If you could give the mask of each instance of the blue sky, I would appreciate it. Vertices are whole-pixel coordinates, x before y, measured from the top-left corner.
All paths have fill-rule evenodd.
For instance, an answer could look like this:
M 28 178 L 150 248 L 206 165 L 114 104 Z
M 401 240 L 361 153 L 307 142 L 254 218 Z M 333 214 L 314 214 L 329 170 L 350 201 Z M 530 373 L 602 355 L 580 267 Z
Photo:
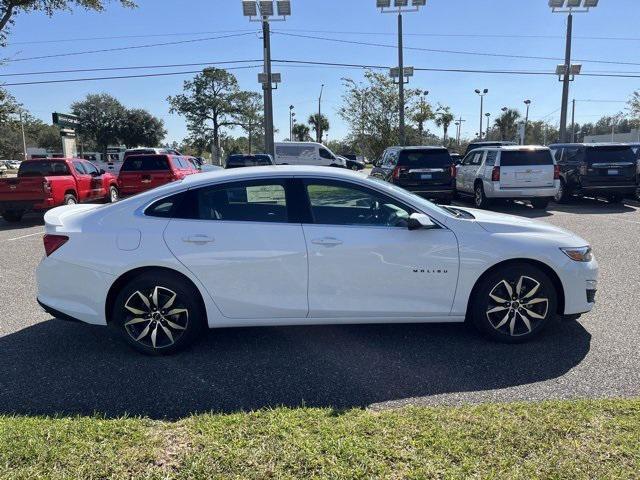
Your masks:
M 139 9 L 129 11 L 112 4 L 103 14 L 80 11 L 58 14 L 51 19 L 38 13 L 18 17 L 3 57 L 12 59 L 194 39 L 248 32 L 245 36 L 160 47 L 11 62 L 2 67 L 3 74 L 81 68 L 98 68 L 261 59 L 261 39 L 250 31 L 260 28 L 241 15 L 241 0 L 138 0 Z M 410 47 L 530 56 L 563 57 L 566 15 L 552 14 L 545 0 L 429 0 L 426 9 L 405 16 L 405 46 Z M 526 97 L 532 99 L 531 118 L 559 122 L 561 85 L 554 76 L 515 76 L 466 73 L 417 72 L 410 86 L 430 91 L 429 102 L 449 105 L 454 113 L 466 119 L 462 135 L 471 136 L 478 132 L 479 101 L 473 89 L 489 88 L 485 109 L 497 116 L 502 106 L 521 106 Z M 182 82 L 192 74 L 166 77 L 7 87 L 32 113 L 49 122 L 53 111 L 67 112 L 70 104 L 89 93 L 106 92 L 118 97 L 126 106 L 146 108 L 164 120 L 169 131 L 168 141 L 180 140 L 187 134 L 182 118 L 169 113 L 166 97 L 181 92 Z M 638 65 L 583 63 L 583 72 L 640 72 L 640 33 L 637 28 L 640 15 L 640 0 L 601 0 L 599 7 L 586 14 L 576 14 L 574 24 L 574 58 L 634 63 Z M 292 0 L 293 14 L 287 21 L 272 24 L 275 31 L 385 44 L 395 44 L 396 16 L 378 13 L 374 0 Z M 330 139 L 342 138 L 348 130 L 336 113 L 341 103 L 342 77 L 362 78 L 361 69 L 275 66 L 274 71 L 282 72 L 283 82 L 274 97 L 277 140 L 288 136 L 288 105 L 293 104 L 300 119 L 316 110 L 320 85 L 324 83 L 323 110 L 331 119 Z M 274 58 L 365 64 L 396 65 L 398 53 L 392 48 L 344 44 L 274 34 L 272 44 Z M 580 77 L 572 85 L 571 97 L 580 100 L 606 100 L 612 102 L 578 102 L 577 122 L 595 121 L 603 114 L 613 114 L 625 108 L 624 102 L 635 89 L 640 89 L 640 78 L 608 78 Z M 415 67 L 555 71 L 556 60 L 520 59 L 407 50 L 404 63 Z M 3 78 L 6 82 L 102 76 L 159 71 L 154 69 L 131 72 L 95 72 Z M 234 71 L 244 89 L 258 90 L 257 68 Z M 200 67 L 163 68 L 165 72 L 195 70 Z M 95 39 L 112 36 L 140 36 L 136 38 Z M 364 35 L 344 32 L 371 32 Z M 29 43 L 55 40 L 51 43 Z

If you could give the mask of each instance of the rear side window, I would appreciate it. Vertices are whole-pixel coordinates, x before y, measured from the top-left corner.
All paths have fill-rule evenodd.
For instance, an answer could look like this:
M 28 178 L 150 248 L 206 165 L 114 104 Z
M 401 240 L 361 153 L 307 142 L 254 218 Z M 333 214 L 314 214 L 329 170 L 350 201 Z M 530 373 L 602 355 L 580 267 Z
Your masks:
M 605 146 L 601 147 L 594 147 L 586 149 L 585 159 L 589 164 L 596 163 L 625 162 L 631 162 L 635 163 L 636 158 L 631 147 L 611 146 Z
M 190 191 L 186 198 L 182 203 L 176 216 L 182 218 L 205 220 L 256 222 L 277 222 L 284 223 L 288 222 L 288 208 L 284 183 L 275 182 L 272 180 L 263 182 L 244 182 L 222 187 L 209 187 Z
M 486 167 L 487 166 L 494 166 L 496 162 L 497 156 L 497 152 L 495 151 L 488 151 L 487 154 L 485 162 Z
M 69 169 L 66 163 L 64 162 L 28 160 L 21 163 L 18 172 L 18 176 L 22 177 L 37 176 L 59 176 L 70 175 Z
M 442 149 L 427 149 L 423 150 L 405 150 L 400 152 L 398 165 L 413 168 L 443 168 L 450 167 L 453 162 L 447 150 Z
M 534 150 L 532 151 L 502 151 L 500 161 L 500 165 L 506 167 L 537 165 L 553 165 L 553 159 L 549 150 Z
M 133 156 L 126 159 L 121 169 L 122 172 L 153 171 L 156 170 L 168 170 L 170 169 L 167 156 L 151 155 L 139 155 L 137 156 Z
M 147 208 L 144 215 L 155 217 L 166 218 L 172 218 L 178 207 L 185 195 L 185 193 L 181 193 L 157 201 Z

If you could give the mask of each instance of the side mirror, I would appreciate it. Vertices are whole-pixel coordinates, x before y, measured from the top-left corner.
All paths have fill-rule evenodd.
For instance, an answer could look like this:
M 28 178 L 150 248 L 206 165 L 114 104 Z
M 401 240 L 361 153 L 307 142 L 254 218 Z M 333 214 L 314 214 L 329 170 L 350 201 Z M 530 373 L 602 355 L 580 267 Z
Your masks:
M 409 216 L 408 222 L 408 229 L 410 230 L 431 229 L 436 228 L 436 224 L 432 222 L 432 220 L 427 215 L 419 213 L 414 213 Z
M 100 175 L 104 175 L 106 173 L 104 169 L 100 169 L 99 172 Z

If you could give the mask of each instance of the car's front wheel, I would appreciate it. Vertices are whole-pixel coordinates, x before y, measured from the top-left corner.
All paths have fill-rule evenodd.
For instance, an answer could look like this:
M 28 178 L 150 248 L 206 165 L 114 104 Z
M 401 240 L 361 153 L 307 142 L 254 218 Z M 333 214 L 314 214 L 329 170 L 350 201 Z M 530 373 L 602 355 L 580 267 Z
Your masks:
M 206 324 L 205 315 L 197 291 L 185 281 L 176 276 L 162 272 L 141 274 L 125 285 L 116 298 L 112 319 L 112 323 L 131 346 L 142 353 L 153 355 L 166 355 L 174 353 L 190 345 L 201 336 Z
M 507 343 L 520 343 L 535 337 L 556 317 L 557 307 L 557 293 L 553 283 L 544 271 L 535 266 L 525 263 L 504 266 L 489 274 L 476 289 L 470 307 L 470 317 L 477 328 L 483 333 L 496 340 Z

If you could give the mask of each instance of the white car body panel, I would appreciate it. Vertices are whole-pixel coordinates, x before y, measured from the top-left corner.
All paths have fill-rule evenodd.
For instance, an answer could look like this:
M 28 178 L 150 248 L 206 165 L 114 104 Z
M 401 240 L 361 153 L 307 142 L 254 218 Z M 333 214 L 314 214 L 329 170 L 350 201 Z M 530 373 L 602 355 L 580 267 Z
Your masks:
M 282 165 L 319 166 L 338 166 L 346 168 L 347 164 L 345 159 L 335 154 L 327 147 L 319 143 L 313 142 L 275 142 L 275 165 Z M 325 150 L 330 158 L 326 158 L 321 154 L 321 150 Z
M 79 205 L 54 208 L 45 215 L 46 233 L 67 235 L 71 240 L 52 255 L 44 258 L 38 268 L 38 300 L 57 311 L 87 323 L 106 325 L 107 293 L 121 275 L 138 268 L 161 267 L 175 271 L 190 279 L 202 295 L 210 328 L 242 326 L 350 323 L 463 322 L 472 290 L 481 275 L 494 265 L 513 259 L 527 259 L 544 263 L 560 278 L 565 296 L 564 315 L 583 313 L 594 308 L 586 299 L 586 284 L 597 280 L 597 261 L 577 262 L 570 260 L 559 248 L 588 246 L 588 242 L 569 232 L 537 221 L 490 212 L 467 209 L 476 219 L 459 218 L 393 185 L 369 179 L 347 170 L 318 167 L 257 167 L 198 174 L 110 205 Z M 197 249 L 184 249 L 181 238 L 192 231 L 180 221 L 143 215 L 145 208 L 158 199 L 192 188 L 233 181 L 270 178 L 304 177 L 331 179 L 363 185 L 398 199 L 429 216 L 442 229 L 413 231 L 384 227 L 372 238 L 372 228 L 287 224 L 270 224 L 267 230 L 259 223 L 201 221 L 222 251 L 205 259 Z M 338 237 L 343 243 L 332 246 L 313 244 L 313 238 Z M 447 270 L 447 274 L 428 274 L 433 269 Z

